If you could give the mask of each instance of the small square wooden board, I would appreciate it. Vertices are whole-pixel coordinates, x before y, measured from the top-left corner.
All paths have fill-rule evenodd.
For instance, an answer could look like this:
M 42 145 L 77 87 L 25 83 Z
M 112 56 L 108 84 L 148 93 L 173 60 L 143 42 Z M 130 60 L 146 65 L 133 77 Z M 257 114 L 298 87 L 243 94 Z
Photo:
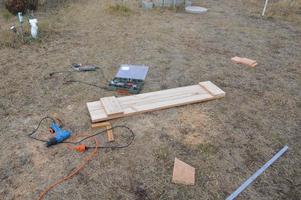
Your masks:
M 189 185 L 194 185 L 195 183 L 195 168 L 176 158 L 175 159 L 174 164 L 172 181 L 173 183 Z

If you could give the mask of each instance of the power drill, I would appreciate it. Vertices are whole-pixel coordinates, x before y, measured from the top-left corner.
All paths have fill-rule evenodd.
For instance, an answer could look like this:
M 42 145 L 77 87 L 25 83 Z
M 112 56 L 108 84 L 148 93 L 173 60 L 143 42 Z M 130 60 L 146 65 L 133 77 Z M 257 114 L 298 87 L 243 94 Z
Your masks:
M 56 135 L 47 142 L 46 145 L 48 147 L 54 145 L 55 145 L 62 142 L 67 139 L 71 136 L 71 131 L 65 130 L 62 129 L 57 123 L 53 122 L 50 127 L 51 131 L 55 133 Z

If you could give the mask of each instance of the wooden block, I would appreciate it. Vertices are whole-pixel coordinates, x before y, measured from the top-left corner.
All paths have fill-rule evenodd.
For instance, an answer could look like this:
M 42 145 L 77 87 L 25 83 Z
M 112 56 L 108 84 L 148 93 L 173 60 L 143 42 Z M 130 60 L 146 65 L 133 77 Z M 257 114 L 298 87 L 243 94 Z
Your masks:
M 177 184 L 194 185 L 195 183 L 195 168 L 191 166 L 176 158 L 175 157 L 173 172 L 172 182 Z
M 258 64 L 256 60 L 252 60 L 252 59 L 237 57 L 238 56 L 231 58 L 232 61 L 236 63 L 241 64 L 247 65 L 253 67 L 254 67 Z
M 101 98 L 100 100 L 103 105 L 106 112 L 108 116 L 112 115 L 121 114 L 124 112 L 122 108 L 119 103 L 118 98 L 117 100 L 115 96 L 111 96 L 113 97 L 109 97 Z
M 91 127 L 94 128 L 102 128 L 107 127 L 112 125 L 108 122 L 102 122 L 100 123 L 92 123 Z
M 105 128 L 107 128 L 107 134 L 108 140 L 109 142 L 113 142 L 114 141 L 114 137 L 111 125 L 109 125 Z M 110 129 L 111 129 L 110 131 L 109 129 Z
M 236 63 L 241 63 L 242 58 L 237 56 L 233 57 L 232 56 L 231 61 L 232 61 Z
M 216 85 L 209 81 L 205 81 L 207 82 L 200 82 L 199 85 L 200 85 L 213 96 L 216 97 L 223 97 L 225 96 L 225 92 L 218 87 Z

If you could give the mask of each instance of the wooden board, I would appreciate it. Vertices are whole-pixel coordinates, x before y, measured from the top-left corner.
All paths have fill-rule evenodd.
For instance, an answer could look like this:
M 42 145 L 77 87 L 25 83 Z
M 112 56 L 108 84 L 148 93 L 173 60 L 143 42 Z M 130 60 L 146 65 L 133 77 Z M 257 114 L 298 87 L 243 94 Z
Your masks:
M 190 185 L 194 185 L 195 183 L 195 168 L 176 158 L 175 158 L 173 171 L 172 182 L 178 184 Z
M 92 122 L 99 122 L 140 113 L 158 110 L 172 107 L 195 103 L 221 98 L 225 96 L 225 92 L 209 81 L 205 81 L 207 82 L 202 82 L 197 85 L 176 88 L 141 94 L 123 97 L 116 98 L 120 106 L 123 113 L 115 115 L 107 115 L 107 109 L 101 101 L 88 102 L 87 105 L 91 118 Z
M 104 107 L 105 111 L 108 116 L 119 114 L 123 114 L 123 110 L 120 105 L 117 98 L 114 96 L 110 97 L 101 98 L 100 100 Z

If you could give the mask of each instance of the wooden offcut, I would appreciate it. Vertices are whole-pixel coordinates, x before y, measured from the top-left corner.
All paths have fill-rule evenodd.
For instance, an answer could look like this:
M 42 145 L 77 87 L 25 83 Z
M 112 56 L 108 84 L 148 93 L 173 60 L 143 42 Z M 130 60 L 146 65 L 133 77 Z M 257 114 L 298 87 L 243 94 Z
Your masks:
M 110 125 L 106 127 L 107 129 L 107 134 L 108 140 L 109 142 L 113 142 L 114 141 L 114 137 L 112 127 L 111 125 Z
M 241 64 L 247 65 L 251 67 L 254 67 L 258 65 L 257 61 L 255 60 L 254 60 L 247 58 L 243 58 L 235 56 L 236 57 L 231 58 L 232 61 L 236 63 Z
M 172 182 L 178 184 L 190 185 L 194 185 L 195 183 L 195 168 L 176 158 L 175 158 L 173 171 Z
M 129 96 L 115 98 L 110 98 L 114 103 L 110 103 L 108 98 L 102 98 L 100 101 L 88 102 L 87 105 L 91 118 L 92 122 L 99 122 L 141 113 L 164 109 L 167 108 L 206 101 L 221 98 L 225 96 L 225 92 L 209 81 L 205 81 L 207 82 L 202 82 L 196 85 L 194 85 L 170 89 L 147 93 Z M 117 105 L 117 108 L 112 108 L 113 105 Z

